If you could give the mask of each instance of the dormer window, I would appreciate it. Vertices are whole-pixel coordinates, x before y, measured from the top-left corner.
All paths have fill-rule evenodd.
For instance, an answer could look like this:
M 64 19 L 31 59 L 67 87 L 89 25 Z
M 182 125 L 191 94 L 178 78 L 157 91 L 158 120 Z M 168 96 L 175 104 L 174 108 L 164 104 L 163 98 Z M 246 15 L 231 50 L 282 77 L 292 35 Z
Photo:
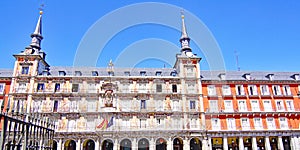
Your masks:
M 108 73 L 109 76 L 114 76 L 114 72 L 110 71 Z
M 59 71 L 59 76 L 65 76 L 66 74 L 66 72 L 64 71 Z
M 125 71 L 124 74 L 126 76 L 130 76 L 130 72 L 129 71 Z
M 82 76 L 82 75 L 81 71 L 75 71 L 75 76 Z
M 146 76 L 146 71 L 140 71 L 140 75 L 142 76 Z
M 169 74 L 174 77 L 175 76 L 177 75 L 177 72 L 174 70 Z
M 45 69 L 42 73 L 43 76 L 48 76 L 49 74 L 50 73 L 46 70 Z
M 294 74 L 293 76 L 294 80 L 298 81 L 300 78 L 299 74 Z
M 157 76 L 161 76 L 162 74 L 162 72 L 160 71 L 158 71 L 154 74 Z
M 98 76 L 98 72 L 96 71 L 92 71 L 92 76 Z
M 268 74 L 267 77 L 271 82 L 274 78 L 274 74 Z
M 251 80 L 251 76 L 250 73 L 247 73 L 242 76 L 247 80 Z
M 219 76 L 220 80 L 225 80 L 226 78 L 226 77 L 225 73 L 220 73 Z

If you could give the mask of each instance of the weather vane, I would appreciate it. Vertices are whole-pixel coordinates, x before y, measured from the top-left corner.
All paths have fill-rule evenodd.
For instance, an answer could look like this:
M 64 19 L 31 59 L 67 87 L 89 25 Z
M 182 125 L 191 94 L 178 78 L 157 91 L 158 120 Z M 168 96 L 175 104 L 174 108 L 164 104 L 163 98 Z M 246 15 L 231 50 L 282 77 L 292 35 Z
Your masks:
M 41 16 L 44 10 L 44 6 L 45 6 L 43 2 L 42 5 L 41 3 L 39 8 L 40 12 L 40 14 Z

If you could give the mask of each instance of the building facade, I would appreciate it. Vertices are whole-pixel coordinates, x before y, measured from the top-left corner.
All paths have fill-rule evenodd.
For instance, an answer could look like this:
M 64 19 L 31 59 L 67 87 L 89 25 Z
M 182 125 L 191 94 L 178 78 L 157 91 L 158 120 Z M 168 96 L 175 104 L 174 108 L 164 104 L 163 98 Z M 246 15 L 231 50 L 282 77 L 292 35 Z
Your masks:
M 158 150 L 252 150 L 278 150 L 295 150 L 300 149 L 300 134 L 299 117 L 300 113 L 299 88 L 300 82 L 299 73 L 277 72 L 268 73 L 262 72 L 248 72 L 234 71 L 230 72 L 210 71 L 201 71 L 200 66 L 201 58 L 193 54 L 184 21 L 184 16 L 182 16 L 182 34 L 180 38 L 181 50 L 176 56 L 176 61 L 173 68 L 115 68 L 111 61 L 106 68 L 88 67 L 62 67 L 50 66 L 45 59 L 46 53 L 41 49 L 42 33 L 42 12 L 39 17 L 30 45 L 18 54 L 15 54 L 15 65 L 6 83 L 9 92 L 0 98 L 5 99 L 8 106 L 6 112 L 10 115 L 18 114 L 39 115 L 55 121 L 55 135 L 53 143 L 54 149 L 63 150 Z

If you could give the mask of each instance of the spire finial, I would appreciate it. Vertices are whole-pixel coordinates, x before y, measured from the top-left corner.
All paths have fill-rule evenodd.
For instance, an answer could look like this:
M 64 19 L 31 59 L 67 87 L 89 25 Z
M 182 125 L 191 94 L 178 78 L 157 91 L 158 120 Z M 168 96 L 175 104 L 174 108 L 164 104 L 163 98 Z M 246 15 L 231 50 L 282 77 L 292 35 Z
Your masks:
M 41 49 L 40 45 L 42 38 L 43 40 L 42 33 L 42 17 L 44 4 L 41 4 L 39 8 L 40 12 L 39 10 L 39 17 L 34 31 L 31 35 L 32 40 L 30 46 L 38 49 Z
M 184 18 L 185 20 L 184 12 L 182 9 L 181 11 L 182 27 L 181 34 L 182 32 L 180 40 L 181 44 L 181 51 L 184 52 L 188 52 L 186 51 L 190 52 L 191 50 L 191 48 L 189 46 L 190 39 L 187 33 L 186 26 L 185 27 L 185 22 Z

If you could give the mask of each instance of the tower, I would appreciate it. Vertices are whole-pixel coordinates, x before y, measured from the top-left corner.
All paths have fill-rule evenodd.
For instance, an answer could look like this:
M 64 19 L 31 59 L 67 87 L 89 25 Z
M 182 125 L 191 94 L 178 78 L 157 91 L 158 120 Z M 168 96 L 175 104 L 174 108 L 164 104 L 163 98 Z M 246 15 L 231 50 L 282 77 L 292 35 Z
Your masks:
M 43 12 L 40 11 L 38 20 L 34 31 L 31 35 L 31 43 L 22 51 L 18 54 L 14 54 L 15 60 L 16 58 L 13 72 L 12 85 L 10 89 L 11 94 L 9 99 L 10 103 L 9 113 L 13 115 L 16 114 L 26 114 L 30 113 L 32 97 L 33 92 L 34 94 L 35 78 L 37 75 L 48 74 L 49 65 L 45 60 L 46 53 L 41 50 L 41 42 L 43 38 L 42 33 L 42 16 Z
M 188 112 L 190 112 L 184 116 L 186 123 L 189 123 L 192 119 L 197 117 L 199 118 L 200 130 L 204 130 L 205 128 L 205 120 L 203 102 L 203 98 L 200 71 L 200 66 L 199 61 L 200 63 L 201 58 L 193 54 L 192 50 L 190 46 L 190 38 L 188 35 L 186 26 L 185 21 L 185 17 L 183 13 L 181 14 L 182 24 L 180 41 L 181 47 L 181 53 L 176 55 L 176 61 L 174 67 L 179 75 L 181 84 L 183 89 L 182 92 L 182 101 L 186 107 L 185 106 L 183 111 Z M 207 146 L 207 141 L 203 139 L 203 146 Z M 197 112 L 198 113 L 194 113 L 188 110 L 193 110 L 193 106 Z M 205 136 L 204 132 L 199 134 L 201 134 Z

